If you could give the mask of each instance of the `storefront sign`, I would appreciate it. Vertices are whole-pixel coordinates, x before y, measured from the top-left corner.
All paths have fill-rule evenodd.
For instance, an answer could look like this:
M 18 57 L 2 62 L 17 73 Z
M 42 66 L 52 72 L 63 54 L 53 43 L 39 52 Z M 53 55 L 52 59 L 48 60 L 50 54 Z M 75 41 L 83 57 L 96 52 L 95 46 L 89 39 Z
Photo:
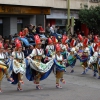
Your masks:
M 46 8 L 34 7 L 30 7 L 16 6 L 6 6 L 2 5 L 1 7 L 0 5 L 0 14 L 50 14 L 50 8 Z
M 50 15 L 46 15 L 46 18 L 49 19 L 67 19 L 67 11 L 65 10 L 51 10 L 51 14 Z M 78 12 L 76 11 L 71 11 L 70 15 L 70 19 L 73 15 L 75 18 L 76 19 L 80 18 L 78 16 Z

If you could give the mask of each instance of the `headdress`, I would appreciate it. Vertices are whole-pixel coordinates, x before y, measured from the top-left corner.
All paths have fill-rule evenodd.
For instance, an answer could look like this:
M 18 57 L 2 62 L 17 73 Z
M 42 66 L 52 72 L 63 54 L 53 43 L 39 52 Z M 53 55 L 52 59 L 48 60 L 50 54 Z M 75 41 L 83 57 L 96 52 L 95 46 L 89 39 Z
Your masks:
M 34 36 L 36 46 L 37 44 L 41 44 L 41 41 L 39 36 L 37 35 Z
M 59 51 L 61 51 L 61 47 L 60 44 L 56 44 L 56 49 L 57 53 Z

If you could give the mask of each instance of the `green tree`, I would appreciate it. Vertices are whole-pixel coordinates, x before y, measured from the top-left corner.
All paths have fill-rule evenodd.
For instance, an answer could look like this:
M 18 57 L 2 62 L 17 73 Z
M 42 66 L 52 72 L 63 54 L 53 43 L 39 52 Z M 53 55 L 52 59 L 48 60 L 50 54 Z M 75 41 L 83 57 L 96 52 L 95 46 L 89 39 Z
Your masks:
M 100 35 L 100 6 L 95 7 L 91 6 L 89 9 L 85 8 L 80 10 L 79 13 L 79 21 L 80 19 L 81 23 L 86 24 L 89 29 L 89 30 L 93 30 L 94 29 L 96 33 L 97 31 Z

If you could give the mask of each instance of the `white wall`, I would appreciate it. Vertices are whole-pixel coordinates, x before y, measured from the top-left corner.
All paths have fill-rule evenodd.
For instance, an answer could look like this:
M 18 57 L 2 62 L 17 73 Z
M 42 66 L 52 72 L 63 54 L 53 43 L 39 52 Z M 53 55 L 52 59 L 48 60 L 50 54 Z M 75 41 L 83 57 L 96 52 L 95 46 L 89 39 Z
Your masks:
M 13 4 L 18 5 L 22 5 L 35 6 L 41 6 L 52 7 L 54 3 L 54 0 L 0 0 L 0 4 L 10 4 L 15 5 Z
M 34 6 L 39 6 L 50 7 L 57 8 L 61 8 L 65 9 L 67 6 L 67 0 L 0 0 L 0 4 L 6 4 L 17 5 L 21 5 Z M 88 0 L 70 0 L 70 8 L 73 9 L 80 9 L 80 4 L 82 3 L 83 4 L 87 3 L 89 4 L 90 5 L 88 6 L 94 5 L 95 6 L 99 4 L 97 3 L 89 3 L 91 2 L 88 3 L 88 2 Z
M 10 17 L 10 34 L 15 35 L 13 34 L 17 33 L 17 17 Z
M 32 15 L 34 16 L 30 16 L 30 24 L 34 24 L 32 25 L 36 26 L 36 15 Z

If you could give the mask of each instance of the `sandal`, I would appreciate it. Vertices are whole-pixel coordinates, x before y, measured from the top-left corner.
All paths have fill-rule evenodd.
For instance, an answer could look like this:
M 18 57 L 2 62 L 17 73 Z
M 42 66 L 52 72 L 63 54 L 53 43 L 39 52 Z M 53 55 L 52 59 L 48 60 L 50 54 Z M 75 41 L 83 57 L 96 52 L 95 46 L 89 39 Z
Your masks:
M 70 72 L 71 73 L 75 72 L 74 71 L 73 68 Z
M 56 84 L 56 88 L 62 89 L 62 87 L 58 84 Z
M 17 91 L 23 91 L 23 89 L 19 87 L 17 87 Z
M 64 84 L 66 84 L 66 81 L 64 79 L 60 79 L 60 81 Z
M 14 82 L 13 78 L 8 78 L 8 81 L 12 82 L 10 83 Z
M 40 90 L 43 89 L 39 84 L 38 86 L 37 84 L 36 89 Z
M 36 84 L 36 81 L 34 79 L 33 83 Z
M 0 88 L 0 93 L 2 93 L 2 90 Z
M 24 84 L 23 80 L 18 81 L 22 84 Z

